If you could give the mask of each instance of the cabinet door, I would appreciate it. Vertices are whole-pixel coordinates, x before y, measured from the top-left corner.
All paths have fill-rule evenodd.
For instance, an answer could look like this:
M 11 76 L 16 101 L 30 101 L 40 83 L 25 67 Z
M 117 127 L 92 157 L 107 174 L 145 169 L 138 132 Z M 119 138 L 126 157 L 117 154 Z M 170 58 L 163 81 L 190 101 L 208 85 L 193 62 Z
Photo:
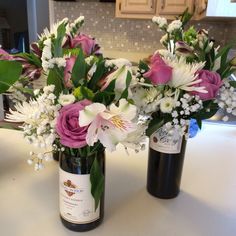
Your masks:
M 117 0 L 116 3 L 116 15 L 117 17 L 130 18 L 152 18 L 152 16 L 156 14 L 156 4 L 157 0 Z
M 162 15 L 168 16 L 169 15 L 178 15 L 184 12 L 184 11 L 187 7 L 191 13 L 193 10 L 193 4 L 194 0 L 160 0 L 159 7 L 159 14 Z
M 206 9 L 207 9 L 207 5 L 208 1 L 206 0 L 197 0 L 195 15 L 195 19 L 199 20 L 200 19 L 204 17 L 205 17 Z

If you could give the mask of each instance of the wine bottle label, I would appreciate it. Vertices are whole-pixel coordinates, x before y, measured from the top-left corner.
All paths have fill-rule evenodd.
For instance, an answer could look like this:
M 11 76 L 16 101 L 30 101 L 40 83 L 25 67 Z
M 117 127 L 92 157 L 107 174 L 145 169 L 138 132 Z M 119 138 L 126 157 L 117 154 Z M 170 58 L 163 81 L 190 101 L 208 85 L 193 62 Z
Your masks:
M 182 141 L 182 137 L 180 136 L 176 137 L 169 134 L 168 131 L 162 128 L 160 128 L 154 133 L 150 136 L 149 145 L 150 148 L 159 152 L 170 154 L 175 154 L 180 153 L 181 149 Z
M 95 212 L 95 201 L 91 193 L 91 189 L 90 176 L 89 174 L 82 175 L 69 173 L 64 171 L 60 168 L 59 174 L 60 176 L 59 181 L 60 187 L 59 185 L 60 193 L 60 213 L 62 217 L 67 221 L 73 223 L 80 224 L 84 224 L 89 223 L 95 221 L 99 218 L 100 213 L 100 209 L 99 205 Z

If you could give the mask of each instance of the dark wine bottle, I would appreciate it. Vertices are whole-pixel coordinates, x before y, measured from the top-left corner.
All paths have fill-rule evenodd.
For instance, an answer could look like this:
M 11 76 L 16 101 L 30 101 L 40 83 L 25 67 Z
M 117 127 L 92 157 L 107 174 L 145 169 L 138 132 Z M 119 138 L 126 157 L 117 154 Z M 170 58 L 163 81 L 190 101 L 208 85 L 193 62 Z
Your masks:
M 163 131 L 161 135 L 156 133 L 150 137 L 149 148 L 148 160 L 147 183 L 147 191 L 152 195 L 159 198 L 166 199 L 175 198 L 179 193 L 184 159 L 186 144 L 186 139 L 180 136 L 180 140 L 175 140 L 175 141 L 168 139 L 165 135 Z
M 93 229 L 97 227 L 103 221 L 104 213 L 104 191 L 101 197 L 99 205 L 95 212 L 95 201 L 91 193 L 90 172 L 91 168 L 94 158 L 93 156 L 87 157 L 74 157 L 68 156 L 64 153 L 62 153 L 59 163 L 60 163 L 60 214 L 61 220 L 64 226 L 69 229 L 75 231 L 79 232 L 88 231 Z M 97 159 L 100 166 L 105 176 L 105 152 L 103 151 L 97 154 Z

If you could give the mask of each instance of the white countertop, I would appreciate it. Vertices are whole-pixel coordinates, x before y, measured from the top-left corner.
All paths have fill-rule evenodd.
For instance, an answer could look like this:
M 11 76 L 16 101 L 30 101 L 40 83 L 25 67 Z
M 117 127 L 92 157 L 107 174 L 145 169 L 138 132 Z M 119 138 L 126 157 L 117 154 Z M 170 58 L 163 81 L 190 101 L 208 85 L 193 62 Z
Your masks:
M 84 233 L 76 233 L 68 230 L 60 223 L 58 205 L 58 163 L 54 161 L 48 164 L 45 170 L 36 173 L 32 167 L 27 165 L 26 161 L 31 147 L 27 145 L 21 136 L 21 132 L 0 129 L 0 220 L 0 236 L 66 236 L 70 235 L 123 236 L 225 236 L 236 236 L 236 126 L 222 126 L 211 124 L 204 124 L 203 129 L 195 138 L 188 141 L 182 178 L 181 193 L 177 198 L 170 200 L 163 200 L 155 198 L 148 194 L 145 188 L 146 182 L 147 152 L 141 152 L 137 154 L 132 153 L 127 157 L 123 148 L 112 154 L 107 152 L 105 217 L 103 223 L 97 229 Z

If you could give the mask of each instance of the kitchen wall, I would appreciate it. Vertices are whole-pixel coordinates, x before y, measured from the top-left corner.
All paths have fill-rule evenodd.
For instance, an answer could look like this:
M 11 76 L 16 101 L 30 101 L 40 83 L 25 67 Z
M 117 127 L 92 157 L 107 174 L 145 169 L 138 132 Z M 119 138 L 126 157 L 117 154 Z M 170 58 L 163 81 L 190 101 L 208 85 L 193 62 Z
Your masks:
M 151 20 L 121 19 L 115 18 L 115 3 L 102 3 L 97 0 L 80 0 L 77 2 L 53 2 L 52 11 L 54 21 L 67 17 L 70 19 L 74 19 L 81 15 L 85 15 L 85 25 L 82 29 L 83 32 L 94 36 L 105 51 L 105 55 L 117 57 L 124 56 L 132 60 L 136 58 L 144 57 L 154 52 L 156 49 L 161 47 L 159 41 L 162 35 L 157 26 L 152 23 Z M 220 44 L 224 44 L 227 40 L 231 40 L 234 36 L 236 39 L 236 28 L 231 25 L 227 22 L 219 21 L 198 21 L 193 22 L 196 28 L 204 28 L 209 30 L 211 36 Z

